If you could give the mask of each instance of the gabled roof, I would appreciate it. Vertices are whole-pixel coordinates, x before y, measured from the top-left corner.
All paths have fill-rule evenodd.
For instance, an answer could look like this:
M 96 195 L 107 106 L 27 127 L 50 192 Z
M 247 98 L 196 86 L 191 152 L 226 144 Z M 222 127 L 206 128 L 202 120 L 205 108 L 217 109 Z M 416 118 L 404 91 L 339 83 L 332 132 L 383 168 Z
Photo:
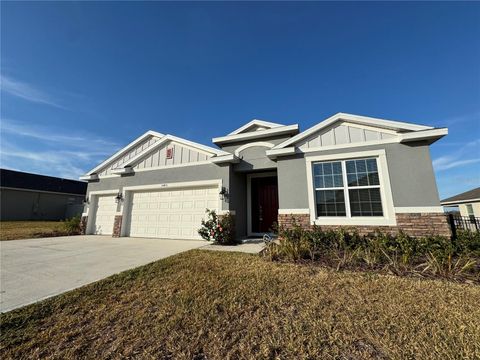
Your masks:
M 86 194 L 87 187 L 87 183 L 79 181 L 29 173 L 5 169 L 0 169 L 0 187 L 52 192 L 83 195 Z
M 274 147 L 273 150 L 289 147 L 315 133 L 332 125 L 337 122 L 346 122 L 373 127 L 381 129 L 392 130 L 399 134 L 410 133 L 415 132 L 420 134 L 422 132 L 423 138 L 439 136 L 440 137 L 446 135 L 446 131 L 434 131 L 437 130 L 445 130 L 443 129 L 438 129 L 428 126 L 409 123 L 362 116 L 343 113 L 337 113 L 316 125 L 281 143 Z M 414 140 L 416 136 L 406 135 L 402 138 L 406 140 Z
M 475 201 L 480 201 L 480 187 L 473 189 L 456 195 L 445 199 L 441 200 L 441 205 L 450 205 Z
M 122 163 L 122 168 L 129 167 L 136 161 L 168 141 L 173 141 L 196 149 L 202 152 L 210 154 L 213 156 L 221 156 L 228 155 L 229 153 L 215 148 L 194 142 L 168 134 L 166 135 L 150 130 L 129 144 L 107 159 L 90 171 L 84 176 L 80 177 L 80 179 L 89 180 L 96 178 L 96 172 L 100 170 L 109 164 L 120 158 L 150 136 L 154 136 L 159 138 L 159 140 L 149 146 L 123 164 Z M 118 173 L 124 173 L 119 171 L 115 171 Z
M 288 126 L 282 125 L 270 128 L 264 130 L 260 130 L 249 132 L 241 133 L 219 137 L 213 138 L 212 142 L 218 145 L 246 140 L 257 139 L 274 136 L 280 135 L 289 134 L 293 135 L 298 133 L 299 129 L 298 124 L 289 125 Z
M 207 146 L 190 141 L 182 138 L 177 137 L 173 135 L 167 134 L 158 141 L 147 148 L 132 158 L 122 165 L 122 167 L 129 167 L 136 163 L 137 161 L 153 151 L 157 149 L 162 145 L 169 141 L 174 141 L 177 143 L 185 145 L 193 148 L 208 155 L 216 156 L 220 156 L 229 155 L 227 152 Z
M 86 175 L 91 175 L 95 173 L 104 167 L 109 163 L 119 158 L 135 147 L 137 145 L 150 136 L 155 136 L 159 138 L 163 137 L 164 134 L 151 130 L 150 130 L 145 133 L 124 147 L 118 151 L 110 157 L 88 172 Z M 87 177 L 81 177 L 82 179 Z
M 257 119 L 256 119 L 251 120 L 251 121 L 230 133 L 227 135 L 234 135 L 246 132 L 250 129 L 254 127 L 260 127 L 268 129 L 284 126 L 284 125 L 276 123 L 270 122 L 265 121 Z

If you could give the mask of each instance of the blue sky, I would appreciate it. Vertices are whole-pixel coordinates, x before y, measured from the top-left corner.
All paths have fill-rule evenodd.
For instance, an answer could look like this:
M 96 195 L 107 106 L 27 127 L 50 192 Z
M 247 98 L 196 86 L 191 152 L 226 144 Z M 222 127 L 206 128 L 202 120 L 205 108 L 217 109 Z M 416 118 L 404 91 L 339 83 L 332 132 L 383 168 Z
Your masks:
M 450 134 L 430 147 L 440 194 L 445 197 L 480 185 L 480 3 L 286 3 L 213 3 L 47 2 L 39 3 L 1 2 L 1 166 L 49 175 L 76 178 L 150 128 L 209 145 L 212 137 L 223 135 L 254 118 L 289 124 L 297 122 L 304 130 L 338 111 L 437 126 L 448 126 Z

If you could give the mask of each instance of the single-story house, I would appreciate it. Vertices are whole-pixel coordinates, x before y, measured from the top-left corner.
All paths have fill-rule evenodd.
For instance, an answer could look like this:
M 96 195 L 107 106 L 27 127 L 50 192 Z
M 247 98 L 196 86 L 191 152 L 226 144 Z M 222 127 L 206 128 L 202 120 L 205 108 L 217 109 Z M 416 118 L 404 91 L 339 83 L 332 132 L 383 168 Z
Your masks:
M 403 229 L 406 233 L 417 236 L 433 233 L 450 236 L 450 231 L 440 203 L 429 149 L 430 145 L 448 133 L 448 129 L 339 113 L 302 132 L 297 124 L 285 125 L 259 120 L 253 120 L 226 135 L 213 138 L 213 142 L 218 148 L 203 145 L 172 135 L 148 131 L 80 178 L 88 181 L 88 204 L 81 220 L 86 232 L 120 236 L 191 239 L 199 238 L 197 231 L 207 208 L 216 210 L 220 215 L 228 212 L 234 216 L 237 237 L 257 236 L 269 232 L 275 222 L 282 226 L 290 226 L 293 218 L 303 226 L 319 225 L 325 228 L 334 228 L 342 226 L 355 227 L 361 232 L 370 232 L 376 229 L 393 232 Z
M 453 207 L 458 207 L 461 216 L 470 217 L 480 217 L 480 187 L 464 192 L 448 198 L 441 200 L 441 205 L 448 208 Z
M 0 169 L 0 199 L 1 207 L 0 218 L 2 221 L 11 220 L 62 220 L 82 214 L 84 201 L 87 189 L 87 183 L 83 181 L 79 181 L 22 172 L 5 169 Z

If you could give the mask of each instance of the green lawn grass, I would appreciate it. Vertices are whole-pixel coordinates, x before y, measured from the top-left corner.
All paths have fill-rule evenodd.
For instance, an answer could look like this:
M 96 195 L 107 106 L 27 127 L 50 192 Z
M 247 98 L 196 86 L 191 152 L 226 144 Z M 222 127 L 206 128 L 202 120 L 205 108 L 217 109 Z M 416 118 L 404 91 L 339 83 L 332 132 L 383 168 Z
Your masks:
M 34 238 L 44 236 L 61 235 L 64 231 L 62 222 L 56 221 L 2 221 L 0 224 L 0 240 L 12 240 Z
M 399 359 L 406 358 L 427 359 L 480 358 L 480 287 L 437 280 L 416 279 L 365 273 L 337 272 L 310 265 L 273 263 L 254 255 L 194 250 L 123 273 L 59 296 L 1 315 L 0 351 L 4 358 L 82 358 L 255 359 L 331 359 Z

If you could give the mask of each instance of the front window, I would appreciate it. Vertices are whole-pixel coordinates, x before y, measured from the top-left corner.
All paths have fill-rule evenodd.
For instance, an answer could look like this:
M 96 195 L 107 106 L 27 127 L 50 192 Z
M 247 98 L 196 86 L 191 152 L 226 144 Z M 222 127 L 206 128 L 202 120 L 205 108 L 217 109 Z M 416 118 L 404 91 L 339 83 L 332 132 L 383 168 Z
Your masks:
M 473 207 L 471 204 L 467 204 L 466 206 L 468 215 L 471 216 L 475 215 L 474 214 Z
M 317 217 L 333 216 L 342 217 L 370 217 L 375 216 L 379 217 L 383 216 L 382 202 L 380 192 L 380 185 L 376 158 L 361 159 L 314 163 L 313 170 Z

